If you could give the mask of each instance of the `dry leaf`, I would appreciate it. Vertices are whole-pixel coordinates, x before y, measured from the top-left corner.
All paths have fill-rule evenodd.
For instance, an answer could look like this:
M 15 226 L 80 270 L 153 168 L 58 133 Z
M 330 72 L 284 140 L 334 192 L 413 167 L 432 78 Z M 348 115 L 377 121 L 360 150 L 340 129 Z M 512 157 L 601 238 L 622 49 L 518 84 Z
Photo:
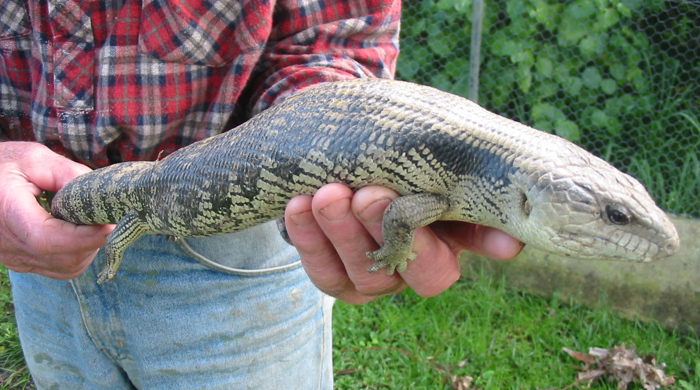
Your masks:
M 471 387 L 471 385 L 474 380 L 473 378 L 468 376 L 466 377 L 462 377 L 452 376 L 452 381 L 451 385 L 454 390 L 476 390 Z
M 561 349 L 577 360 L 584 363 L 583 368 L 584 372 L 579 374 L 575 383 L 566 388 L 569 388 L 577 384 L 586 382 L 589 387 L 596 380 L 603 376 L 612 381 L 616 381 L 619 389 L 626 389 L 629 383 L 635 382 L 641 384 L 645 390 L 654 390 L 674 384 L 675 380 L 672 376 L 666 376 L 664 370 L 665 364 L 657 365 L 654 357 L 649 355 L 642 359 L 636 353 L 634 345 L 627 349 L 624 344 L 610 349 L 596 348 L 590 348 L 588 354 L 571 350 L 567 348 Z
M 595 357 L 588 354 L 571 350 L 565 347 L 561 349 L 572 357 L 579 361 L 583 362 L 587 364 L 592 364 L 596 361 Z
M 463 360 L 455 366 L 448 366 L 435 362 L 428 362 L 432 367 L 435 371 L 439 372 L 444 375 L 446 379 L 450 381 L 451 387 L 456 390 L 478 390 L 471 387 L 474 380 L 474 378 L 469 376 L 462 377 L 455 375 L 451 372 L 453 368 L 460 368 L 466 366 L 468 360 Z

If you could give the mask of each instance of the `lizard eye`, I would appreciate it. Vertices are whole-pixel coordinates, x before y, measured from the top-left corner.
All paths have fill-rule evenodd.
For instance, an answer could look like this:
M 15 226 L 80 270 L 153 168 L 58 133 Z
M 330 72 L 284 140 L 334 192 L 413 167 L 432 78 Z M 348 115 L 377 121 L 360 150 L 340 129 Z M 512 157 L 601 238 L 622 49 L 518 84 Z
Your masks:
M 626 225 L 632 222 L 633 217 L 631 213 L 627 207 L 623 205 L 612 204 L 606 206 L 606 213 L 608 218 L 613 224 L 620 225 Z

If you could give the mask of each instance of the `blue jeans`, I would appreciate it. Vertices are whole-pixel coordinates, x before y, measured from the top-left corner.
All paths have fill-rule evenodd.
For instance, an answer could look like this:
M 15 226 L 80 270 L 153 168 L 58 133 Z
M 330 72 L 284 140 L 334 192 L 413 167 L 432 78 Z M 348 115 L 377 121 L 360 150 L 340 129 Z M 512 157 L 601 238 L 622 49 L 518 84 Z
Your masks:
M 144 236 L 129 248 L 116 278 L 102 285 L 96 285 L 97 276 L 104 262 L 102 252 L 84 274 L 72 281 L 59 281 L 32 274 L 10 273 L 22 348 L 32 376 L 39 389 L 267 389 L 332 389 L 331 316 L 333 299 L 316 290 L 299 265 L 297 252 L 281 239 L 274 224 L 269 223 L 238 233 L 220 236 L 171 242 L 160 236 Z

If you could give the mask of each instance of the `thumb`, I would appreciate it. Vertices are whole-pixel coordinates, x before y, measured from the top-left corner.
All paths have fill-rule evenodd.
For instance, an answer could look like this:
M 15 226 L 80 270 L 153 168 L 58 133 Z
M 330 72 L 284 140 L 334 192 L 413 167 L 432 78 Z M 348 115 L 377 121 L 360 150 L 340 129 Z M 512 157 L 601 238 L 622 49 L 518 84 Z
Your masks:
M 89 167 L 71 160 L 54 152 L 47 147 L 38 143 L 24 142 L 17 142 L 12 149 L 13 158 L 25 179 L 42 190 L 53 191 L 57 191 L 74 178 L 78 176 L 91 171 Z
M 523 243 L 506 233 L 500 230 L 493 228 L 474 224 L 455 221 L 438 221 L 430 226 L 452 249 L 456 253 L 466 250 L 482 255 L 494 260 L 509 260 L 517 256 L 524 247 Z

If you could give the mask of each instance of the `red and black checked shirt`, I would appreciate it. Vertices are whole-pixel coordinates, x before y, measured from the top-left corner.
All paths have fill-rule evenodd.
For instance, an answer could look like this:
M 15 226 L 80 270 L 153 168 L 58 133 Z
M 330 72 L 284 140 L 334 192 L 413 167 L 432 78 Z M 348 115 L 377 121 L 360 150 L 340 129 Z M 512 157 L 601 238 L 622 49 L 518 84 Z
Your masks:
M 123 160 L 152 160 L 193 142 L 219 133 L 236 125 L 291 93 L 317 83 L 360 77 L 392 77 L 398 52 L 400 0 L 0 0 L 0 140 L 36 140 L 63 154 L 95 167 Z

